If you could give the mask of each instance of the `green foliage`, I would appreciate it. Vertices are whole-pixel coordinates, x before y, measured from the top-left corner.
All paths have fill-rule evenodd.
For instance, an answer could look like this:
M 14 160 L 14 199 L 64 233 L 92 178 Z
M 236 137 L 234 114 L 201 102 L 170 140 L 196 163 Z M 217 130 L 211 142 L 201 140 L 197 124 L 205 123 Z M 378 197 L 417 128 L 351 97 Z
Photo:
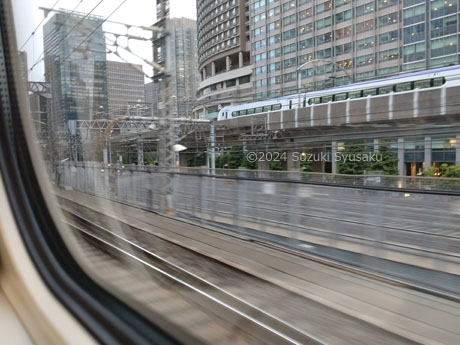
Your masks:
M 241 147 L 232 147 L 228 153 L 227 154 L 227 165 L 229 169 L 237 169 L 241 167 L 243 163 L 243 160 L 246 160 L 243 150 Z
M 157 161 L 157 157 L 156 153 L 152 152 L 145 152 L 144 155 L 144 164 L 147 165 L 152 165 Z
M 385 175 L 398 175 L 399 171 L 398 170 L 398 159 L 396 155 L 392 152 L 389 145 L 384 144 L 379 146 L 379 151 L 378 153 L 381 158 L 374 162 L 369 162 L 369 169 L 367 170 L 374 171 L 383 171 Z
M 311 151 L 310 149 L 304 149 L 303 148 L 302 153 L 305 153 L 305 156 L 301 158 L 300 163 L 301 170 L 304 172 L 312 172 L 313 170 L 312 161 L 307 159 L 309 153 L 310 155 Z
M 206 164 L 206 153 L 202 152 L 196 153 L 190 152 L 192 153 L 188 153 L 186 157 L 187 163 L 187 167 L 198 167 L 205 166 Z
M 237 169 L 241 167 L 248 169 L 257 169 L 257 162 L 249 162 L 246 157 L 246 152 L 243 151 L 242 147 L 233 147 L 227 152 L 216 156 L 216 168 L 227 169 Z
M 338 172 L 341 174 L 355 174 L 360 175 L 364 173 L 364 171 L 369 170 L 369 162 L 359 161 L 353 161 L 349 160 L 345 162 L 343 161 L 338 162 Z M 366 145 L 364 140 L 349 140 L 344 143 L 344 149 L 341 153 L 344 155 L 363 155 L 367 152 L 365 151 Z
M 434 166 L 431 166 L 427 169 L 428 170 L 423 172 L 423 176 L 430 177 L 435 177 L 439 176 L 439 170 L 438 168 Z
M 445 173 L 443 176 L 450 178 L 460 178 L 460 168 L 459 166 L 455 166 L 451 165 L 453 166 L 448 166 L 445 171 Z

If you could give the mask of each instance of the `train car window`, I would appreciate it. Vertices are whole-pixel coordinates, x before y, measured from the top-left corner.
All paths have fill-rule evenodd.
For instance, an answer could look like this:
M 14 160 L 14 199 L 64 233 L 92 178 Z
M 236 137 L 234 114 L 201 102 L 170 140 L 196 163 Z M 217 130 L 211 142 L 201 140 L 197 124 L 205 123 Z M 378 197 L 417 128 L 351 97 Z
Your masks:
M 274 104 L 272 107 L 273 112 L 274 111 L 279 110 L 283 107 L 282 106 L 281 104 Z
M 407 83 L 396 84 L 395 89 L 396 93 L 397 92 L 409 91 L 413 89 L 413 84 L 411 82 L 407 82 Z
M 394 88 L 394 86 L 392 85 L 388 86 L 385 86 L 378 88 L 378 94 L 381 95 L 389 94 L 389 93 L 393 92 Z
M 257 107 L 255 110 L 256 113 L 262 113 L 263 111 L 263 107 Z
M 267 112 L 271 111 L 271 105 L 269 106 L 264 106 L 263 108 L 263 112 Z
M 251 109 L 247 109 L 247 115 L 254 114 L 255 112 L 255 108 L 249 108 Z
M 430 88 L 431 86 L 431 80 L 419 80 L 414 82 L 414 87 L 415 89 L 419 89 Z
M 342 101 L 347 99 L 347 93 L 342 93 L 334 95 L 334 100 L 337 101 Z
M 318 104 L 321 103 L 321 97 L 313 97 L 315 98 L 311 98 L 309 99 L 309 103 L 310 105 L 314 104 Z
M 433 87 L 435 87 L 442 86 L 445 82 L 445 78 L 434 78 L 433 81 Z
M 327 103 L 332 101 L 333 99 L 333 95 L 329 95 L 327 96 L 323 96 L 321 99 L 321 103 Z
M 232 117 L 237 117 L 241 114 L 240 113 L 239 111 L 235 111 L 233 112 L 232 113 Z
M 248 110 L 244 109 L 242 110 L 240 110 L 239 113 L 240 116 L 247 115 L 248 114 Z
M 373 89 L 368 89 L 363 91 L 363 97 L 372 96 L 377 95 L 377 89 L 375 88 Z
M 348 93 L 348 98 L 353 99 L 359 98 L 362 97 L 362 91 L 352 91 Z

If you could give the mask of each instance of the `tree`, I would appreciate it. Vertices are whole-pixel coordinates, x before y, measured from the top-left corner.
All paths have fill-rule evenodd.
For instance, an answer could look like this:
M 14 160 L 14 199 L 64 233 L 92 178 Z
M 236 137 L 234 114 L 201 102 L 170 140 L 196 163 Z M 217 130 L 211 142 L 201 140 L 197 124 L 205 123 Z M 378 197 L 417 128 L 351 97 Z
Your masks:
M 368 170 L 373 171 L 383 171 L 385 175 L 398 175 L 399 172 L 398 167 L 398 159 L 396 155 L 392 152 L 390 146 L 386 143 L 384 143 L 379 146 L 378 159 L 379 160 L 370 162 Z
M 200 152 L 196 153 L 191 152 L 189 153 L 188 153 L 186 158 L 188 167 L 198 167 L 206 165 L 206 155 L 204 152 Z
M 357 157 L 363 157 L 366 153 L 366 144 L 364 140 L 349 140 L 344 143 L 344 149 L 341 153 L 341 159 L 338 163 L 338 172 L 342 174 L 356 174 L 360 175 L 364 173 L 364 171 L 369 170 L 369 162 L 361 160 L 358 161 Z M 333 159 L 337 159 L 334 156 Z

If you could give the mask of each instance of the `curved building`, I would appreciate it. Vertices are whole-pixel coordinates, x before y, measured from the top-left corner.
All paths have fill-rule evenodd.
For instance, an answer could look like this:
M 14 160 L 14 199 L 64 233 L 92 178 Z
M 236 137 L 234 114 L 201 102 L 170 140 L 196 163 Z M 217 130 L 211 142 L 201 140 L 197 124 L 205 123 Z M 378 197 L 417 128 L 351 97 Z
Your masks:
M 196 106 L 194 110 L 196 116 L 211 118 L 217 116 L 218 109 L 224 106 L 246 102 L 252 99 L 252 90 L 251 77 L 252 69 L 250 59 L 249 0 L 197 0 L 197 19 L 198 57 L 201 79 L 198 90 L 198 97 Z

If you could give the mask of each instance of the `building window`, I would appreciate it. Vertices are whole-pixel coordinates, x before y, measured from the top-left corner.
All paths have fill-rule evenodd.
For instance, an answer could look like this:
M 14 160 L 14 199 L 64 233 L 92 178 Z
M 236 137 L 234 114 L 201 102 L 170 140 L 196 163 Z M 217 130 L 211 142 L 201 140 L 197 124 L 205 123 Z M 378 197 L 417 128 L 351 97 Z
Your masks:
M 425 40 L 425 24 L 423 23 L 404 28 L 404 44 L 412 43 Z
M 455 33 L 457 32 L 457 15 L 447 17 L 443 18 L 434 20 L 431 23 L 431 38 L 434 38 L 443 36 Z
M 457 12 L 457 1 L 451 0 L 436 0 L 431 2 L 431 17 L 432 19 Z
M 398 22 L 398 12 L 395 12 L 382 16 L 379 17 L 379 26 L 381 27 L 393 24 Z
M 356 41 L 356 49 L 358 50 L 374 47 L 376 43 L 375 41 L 375 37 L 374 36 L 370 36 L 372 37 L 369 37 L 359 40 Z
M 404 63 L 411 62 L 419 60 L 424 60 L 425 58 L 425 43 L 419 43 L 415 44 L 403 47 L 403 59 Z
M 425 0 L 404 0 L 403 3 L 403 7 L 408 7 L 413 6 L 420 3 L 425 3 Z
M 295 28 L 284 32 L 283 33 L 283 40 L 288 40 L 296 37 L 297 35 L 297 31 Z
M 277 57 L 281 55 L 281 48 L 275 48 L 277 49 L 270 50 L 269 53 L 269 58 L 271 59 Z
M 438 57 L 444 55 L 454 54 L 457 53 L 457 35 L 452 35 L 454 36 L 444 37 L 446 38 L 436 39 L 431 41 L 431 57 Z
M 297 66 L 297 58 L 294 57 L 294 58 L 287 59 L 283 61 L 283 68 L 287 68 L 295 66 Z
M 353 12 L 350 8 L 349 10 L 344 11 L 336 14 L 335 17 L 335 22 L 336 24 L 352 18 L 353 14 Z
M 418 6 L 403 10 L 403 19 L 404 25 L 409 25 L 425 21 L 425 5 L 423 4 Z
M 296 80 L 297 76 L 297 72 L 290 72 L 292 73 L 287 73 L 283 75 L 283 80 L 284 82 L 288 82 Z
M 374 19 L 372 19 L 359 23 L 356 24 L 356 32 L 358 33 L 363 32 L 374 29 Z
M 312 16 L 312 9 L 311 7 L 301 11 L 299 13 L 299 20 L 301 20 Z
M 387 32 L 379 35 L 379 43 L 380 45 L 395 41 L 396 40 L 398 40 L 398 30 L 392 30 L 394 31 Z
M 374 2 L 371 2 L 360 6 L 357 6 L 355 9 L 355 17 L 357 17 L 370 13 L 374 12 Z
M 313 38 L 309 38 L 301 41 L 299 41 L 299 50 L 309 48 L 313 46 Z
M 296 21 L 296 14 L 292 14 L 294 15 L 287 16 L 283 18 L 283 26 L 289 25 L 289 24 L 297 22 Z
M 311 23 L 310 23 L 303 25 L 299 26 L 299 35 L 306 34 L 304 33 L 309 33 L 313 31 L 313 24 Z
M 316 45 L 320 45 L 326 43 L 331 42 L 332 38 L 332 33 L 330 32 L 324 34 L 316 36 Z
M 356 60 L 356 64 L 358 67 L 367 65 L 375 63 L 374 62 L 375 58 L 375 54 L 371 53 L 373 54 L 369 54 L 357 57 Z
M 391 60 L 400 58 L 399 57 L 399 49 L 397 48 L 393 48 L 395 49 L 391 49 L 379 52 L 379 62 Z
M 335 8 L 337 8 L 343 5 L 347 4 L 351 2 L 351 0 L 336 0 L 334 4 L 335 6 Z
M 292 0 L 285 2 L 283 5 L 283 11 L 287 11 L 288 10 L 296 7 L 296 0 Z
M 316 57 L 317 59 L 321 59 L 330 58 L 332 55 L 332 49 L 330 48 L 325 49 L 316 51 Z
M 339 45 L 335 47 L 336 56 L 344 54 L 352 51 L 353 47 L 351 42 L 347 43 L 344 44 L 340 45 Z
M 332 7 L 332 1 L 325 1 L 327 2 L 317 5 L 316 6 L 316 14 L 318 14 L 326 11 L 331 9 Z
M 335 30 L 335 38 L 338 39 L 339 39 L 350 36 L 352 32 L 351 26 L 348 26 L 343 28 Z
M 316 29 L 320 29 L 326 27 L 331 26 L 332 22 L 332 17 L 327 17 L 322 19 L 316 20 Z
M 283 46 L 283 54 L 288 54 L 294 52 L 298 51 L 297 50 L 297 45 L 298 44 L 295 43 L 291 44 Z

